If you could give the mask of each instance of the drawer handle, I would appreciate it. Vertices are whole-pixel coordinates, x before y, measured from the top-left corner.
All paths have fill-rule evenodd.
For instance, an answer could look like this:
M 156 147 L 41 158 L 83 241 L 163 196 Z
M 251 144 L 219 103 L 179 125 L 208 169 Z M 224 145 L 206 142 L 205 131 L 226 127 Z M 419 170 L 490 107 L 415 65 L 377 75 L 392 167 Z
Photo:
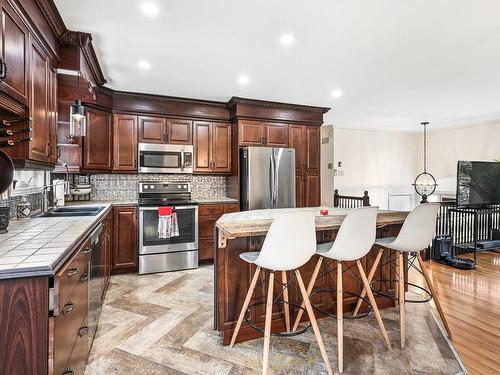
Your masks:
M 75 308 L 75 304 L 71 302 L 65 304 L 61 312 L 63 316 L 71 312 Z
M 67 274 L 66 274 L 68 278 L 75 275 L 79 272 L 79 268 L 77 267 L 73 268 L 72 268 L 68 270 Z
M 84 273 L 86 274 L 82 274 L 79 280 L 80 282 L 84 282 L 88 280 L 88 273 Z
M 63 375 L 73 375 L 74 373 L 74 371 L 70 369 L 66 369 L 62 374 Z
M 90 247 L 85 248 L 87 249 L 82 250 L 82 254 L 88 254 L 92 252 L 92 248 Z
M 78 334 L 81 338 L 82 337 L 88 333 L 89 329 L 87 326 L 83 326 L 78 330 Z

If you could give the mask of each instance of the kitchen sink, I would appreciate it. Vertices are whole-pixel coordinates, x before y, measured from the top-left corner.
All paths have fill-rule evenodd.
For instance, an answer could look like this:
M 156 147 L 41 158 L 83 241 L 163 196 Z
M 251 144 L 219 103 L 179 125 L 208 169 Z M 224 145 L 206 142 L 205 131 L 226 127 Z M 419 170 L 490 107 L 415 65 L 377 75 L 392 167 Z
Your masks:
M 105 206 L 77 206 L 73 207 L 58 207 L 50 211 L 33 216 L 36 217 L 65 217 L 86 216 L 95 216 L 99 214 L 103 209 L 104 211 Z

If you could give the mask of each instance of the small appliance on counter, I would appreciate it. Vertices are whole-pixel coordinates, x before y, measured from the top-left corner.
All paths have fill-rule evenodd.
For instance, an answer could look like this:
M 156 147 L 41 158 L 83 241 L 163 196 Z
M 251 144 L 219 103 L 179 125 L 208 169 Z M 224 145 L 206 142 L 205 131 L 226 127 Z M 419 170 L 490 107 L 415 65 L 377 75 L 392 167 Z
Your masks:
M 187 182 L 166 183 L 152 182 L 139 182 L 139 274 L 143 274 L 197 268 L 198 264 L 198 202 L 191 200 L 191 184 Z M 175 213 L 175 225 L 179 228 L 168 235 L 159 232 L 159 221 L 171 213 Z

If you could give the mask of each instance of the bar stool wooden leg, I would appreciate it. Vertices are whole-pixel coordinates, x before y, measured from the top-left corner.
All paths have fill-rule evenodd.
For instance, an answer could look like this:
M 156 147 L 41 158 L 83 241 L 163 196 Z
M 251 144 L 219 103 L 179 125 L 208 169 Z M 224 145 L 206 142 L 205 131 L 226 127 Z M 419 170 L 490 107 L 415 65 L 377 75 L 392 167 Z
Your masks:
M 399 304 L 399 275 L 396 278 L 394 291 L 395 301 L 395 305 L 398 306 Z M 396 257 L 396 269 L 398 273 L 399 274 L 399 251 Z
M 368 277 L 368 284 L 369 286 L 375 274 L 378 265 L 383 254 L 383 248 L 381 248 L 378 253 L 376 258 L 370 270 Z M 366 287 L 363 287 L 362 291 L 359 298 L 356 306 L 353 312 L 353 316 L 357 315 L 362 304 L 364 298 L 366 294 Z
M 287 275 L 286 271 L 282 271 L 282 282 L 284 285 L 283 296 L 284 302 L 285 300 L 284 307 L 285 320 L 286 328 L 287 332 L 290 332 L 290 308 L 288 303 L 289 301 L 288 288 L 286 284 L 287 284 Z
M 398 269 L 399 274 L 398 283 L 399 297 L 400 319 L 400 326 L 401 344 L 401 348 L 405 347 L 405 295 L 404 272 L 404 261 L 403 254 L 399 253 L 398 257 L 399 261 L 399 271 Z
M 448 335 L 450 339 L 452 338 L 451 331 L 449 327 L 443 311 L 439 302 L 438 298 L 436 294 L 431 280 L 427 270 L 424 265 L 424 263 L 420 255 L 420 253 L 417 253 L 417 258 L 421 269 L 427 284 L 431 292 L 436 306 L 440 316 Z
M 308 297 L 309 297 L 315 284 L 318 275 L 323 259 L 324 258 L 320 256 L 317 263 L 312 275 L 311 279 L 308 285 L 307 292 Z M 293 326 L 293 331 L 297 330 L 299 324 L 303 314 L 303 310 L 305 305 L 302 301 L 301 308 L 298 312 L 295 322 Z
M 270 274 L 267 298 L 265 318 L 264 348 L 263 351 L 263 370 L 262 375 L 268 375 L 269 359 L 270 337 L 271 332 L 272 314 L 273 303 L 274 281 L 274 274 L 272 271 Z
M 368 297 L 378 323 L 382 334 L 386 344 L 386 345 L 390 352 L 392 349 L 389 338 L 379 312 L 377 304 L 372 292 L 367 278 L 363 268 L 359 259 L 356 263 L 361 277 L 367 291 Z
M 310 302 L 309 297 L 299 271 L 297 269 L 295 272 L 301 293 L 303 297 L 305 306 L 307 312 L 319 347 L 326 367 L 329 375 L 333 375 L 326 351 L 313 310 Z
M 252 280 L 248 291 L 242 308 L 234 331 L 233 334 L 230 345 L 231 347 L 233 346 L 235 342 L 240 329 L 247 309 L 254 291 L 261 269 L 262 268 L 258 267 L 257 268 Z
M 337 334 L 338 342 L 338 355 L 339 373 L 343 373 L 343 301 L 342 268 L 342 264 L 339 260 L 337 263 L 337 320 L 338 330 Z

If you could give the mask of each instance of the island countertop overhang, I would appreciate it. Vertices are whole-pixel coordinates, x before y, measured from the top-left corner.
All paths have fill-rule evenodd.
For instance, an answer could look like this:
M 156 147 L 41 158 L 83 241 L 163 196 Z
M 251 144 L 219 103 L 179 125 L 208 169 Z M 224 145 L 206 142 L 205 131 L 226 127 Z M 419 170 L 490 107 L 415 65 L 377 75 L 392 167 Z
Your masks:
M 309 210 L 317 211 L 316 226 L 316 231 L 339 229 L 341 224 L 348 213 L 351 209 L 339 208 L 328 208 L 329 214 L 322 217 L 319 213 L 320 208 L 300 208 L 278 209 L 266 209 L 247 211 L 225 214 L 216 222 L 216 226 L 219 232 L 219 247 L 225 247 L 225 240 L 242 237 L 261 236 L 266 234 L 274 218 L 285 212 Z M 409 212 L 398 211 L 379 210 L 377 218 L 377 228 L 395 224 L 402 224 Z

